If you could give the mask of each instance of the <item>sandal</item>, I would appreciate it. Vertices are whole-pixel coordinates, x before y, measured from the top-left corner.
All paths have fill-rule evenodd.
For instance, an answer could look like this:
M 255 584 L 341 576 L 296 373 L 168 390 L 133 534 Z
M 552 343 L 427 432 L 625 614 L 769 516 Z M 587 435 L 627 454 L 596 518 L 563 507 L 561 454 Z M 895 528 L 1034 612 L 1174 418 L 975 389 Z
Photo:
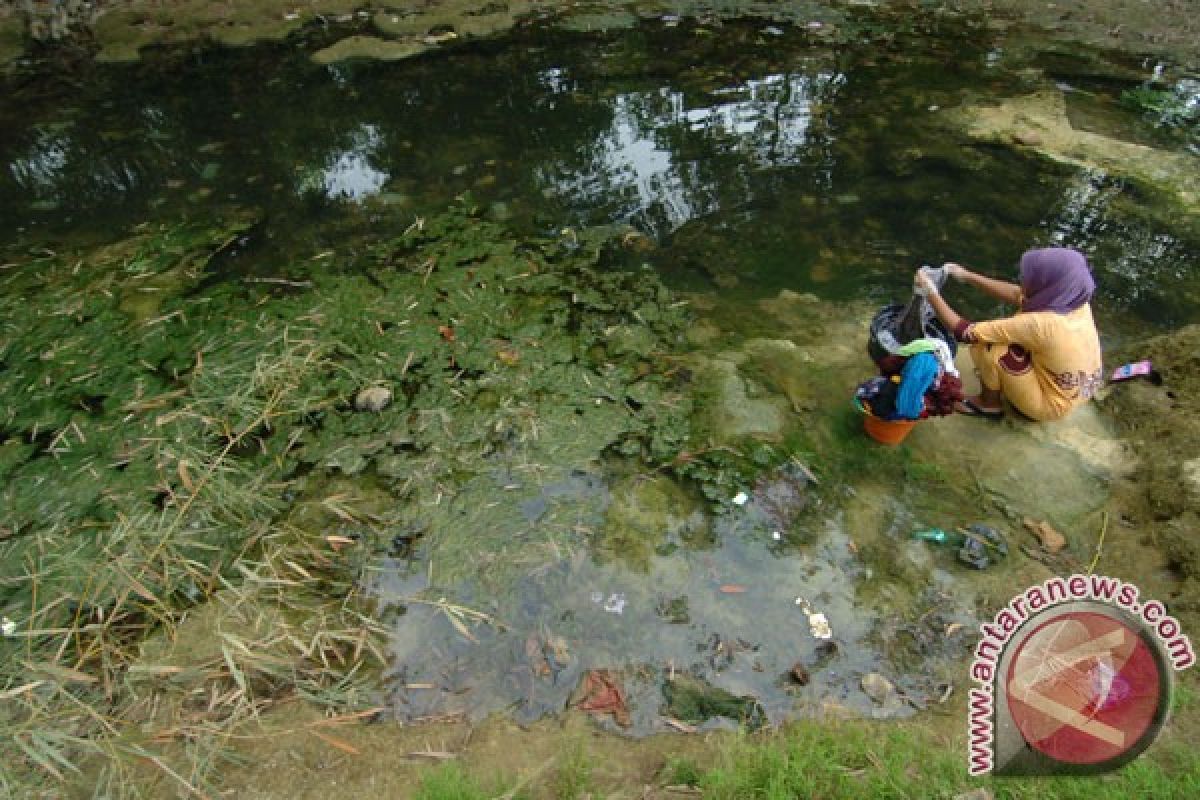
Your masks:
M 979 405 L 971 398 L 965 398 L 956 404 L 955 411 L 961 414 L 995 420 L 999 420 L 1003 418 L 1004 412 L 1003 408 L 997 409 L 991 409 L 985 408 Z

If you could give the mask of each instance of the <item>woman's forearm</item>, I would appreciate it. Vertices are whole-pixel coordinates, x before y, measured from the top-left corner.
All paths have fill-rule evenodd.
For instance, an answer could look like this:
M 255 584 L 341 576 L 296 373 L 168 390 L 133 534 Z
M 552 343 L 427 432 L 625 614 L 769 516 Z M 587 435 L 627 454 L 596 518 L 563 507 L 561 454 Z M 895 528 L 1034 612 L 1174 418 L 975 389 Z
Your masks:
M 950 307 L 940 294 L 932 292 L 927 295 L 928 301 L 938 318 L 949 331 L 956 334 L 962 321 L 962 317 Z
M 959 265 L 960 269 L 959 276 L 965 282 L 979 289 L 989 295 L 1001 301 L 1019 307 L 1021 300 L 1021 289 L 1019 285 L 983 276 Z

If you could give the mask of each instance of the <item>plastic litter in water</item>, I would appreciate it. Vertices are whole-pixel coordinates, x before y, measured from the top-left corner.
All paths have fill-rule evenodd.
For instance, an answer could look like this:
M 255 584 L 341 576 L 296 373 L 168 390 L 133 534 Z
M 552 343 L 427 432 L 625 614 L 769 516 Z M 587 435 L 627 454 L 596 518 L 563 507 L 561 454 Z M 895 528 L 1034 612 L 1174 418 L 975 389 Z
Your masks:
M 773 531 L 771 535 L 773 540 L 778 541 L 782 540 L 783 537 L 781 531 Z
M 831 639 L 833 634 L 831 626 L 827 618 L 823 613 L 814 611 L 804 597 L 797 597 L 795 603 L 805 614 L 808 620 L 810 631 L 814 638 L 824 640 Z
M 0 632 L 6 637 L 10 637 L 15 634 L 17 627 L 16 623 L 5 616 L 0 624 Z
M 617 614 L 622 614 L 626 604 L 626 598 L 624 593 L 612 593 L 603 604 L 604 611 Z
M 952 532 L 936 528 L 917 531 L 913 533 L 913 538 L 940 544 L 961 545 L 965 538 L 962 534 L 956 531 Z
M 732 502 L 736 505 L 740 506 L 744 505 L 749 500 L 749 496 L 744 492 L 739 492 L 732 498 Z

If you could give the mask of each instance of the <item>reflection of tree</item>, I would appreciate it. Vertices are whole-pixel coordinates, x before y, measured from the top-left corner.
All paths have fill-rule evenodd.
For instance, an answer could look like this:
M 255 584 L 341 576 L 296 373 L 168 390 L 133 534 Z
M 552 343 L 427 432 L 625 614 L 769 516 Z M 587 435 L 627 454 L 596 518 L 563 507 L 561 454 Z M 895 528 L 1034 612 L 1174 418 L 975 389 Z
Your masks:
M 1191 266 L 1195 249 L 1185 241 L 1163 230 L 1140 203 L 1132 204 L 1122 183 L 1095 168 L 1081 170 L 1065 186 L 1056 208 L 1042 225 L 1053 244 L 1078 248 L 1086 254 L 1097 277 L 1098 290 L 1103 306 L 1137 311 L 1156 322 L 1179 322 L 1193 317 L 1196 298 Z
M 539 181 L 583 210 L 602 213 L 607 218 L 636 222 L 664 236 L 694 218 L 756 201 L 754 172 L 829 161 L 825 137 L 814 135 L 814 106 L 831 102 L 841 81 L 836 75 L 793 73 L 770 75 L 711 92 L 708 105 L 689 104 L 683 92 L 667 88 L 622 93 L 611 101 L 612 121 L 608 129 L 564 159 L 538 169 Z

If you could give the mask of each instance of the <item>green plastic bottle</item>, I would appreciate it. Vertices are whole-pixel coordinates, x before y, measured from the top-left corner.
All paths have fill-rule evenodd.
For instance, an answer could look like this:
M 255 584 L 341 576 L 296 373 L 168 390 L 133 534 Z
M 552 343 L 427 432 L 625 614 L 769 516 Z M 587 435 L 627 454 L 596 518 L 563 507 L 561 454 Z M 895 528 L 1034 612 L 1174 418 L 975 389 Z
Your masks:
M 937 528 L 917 531 L 913 534 L 914 538 L 939 544 L 943 544 L 955 546 L 959 546 L 965 541 L 965 537 L 960 532 L 954 531 L 952 532 Z

